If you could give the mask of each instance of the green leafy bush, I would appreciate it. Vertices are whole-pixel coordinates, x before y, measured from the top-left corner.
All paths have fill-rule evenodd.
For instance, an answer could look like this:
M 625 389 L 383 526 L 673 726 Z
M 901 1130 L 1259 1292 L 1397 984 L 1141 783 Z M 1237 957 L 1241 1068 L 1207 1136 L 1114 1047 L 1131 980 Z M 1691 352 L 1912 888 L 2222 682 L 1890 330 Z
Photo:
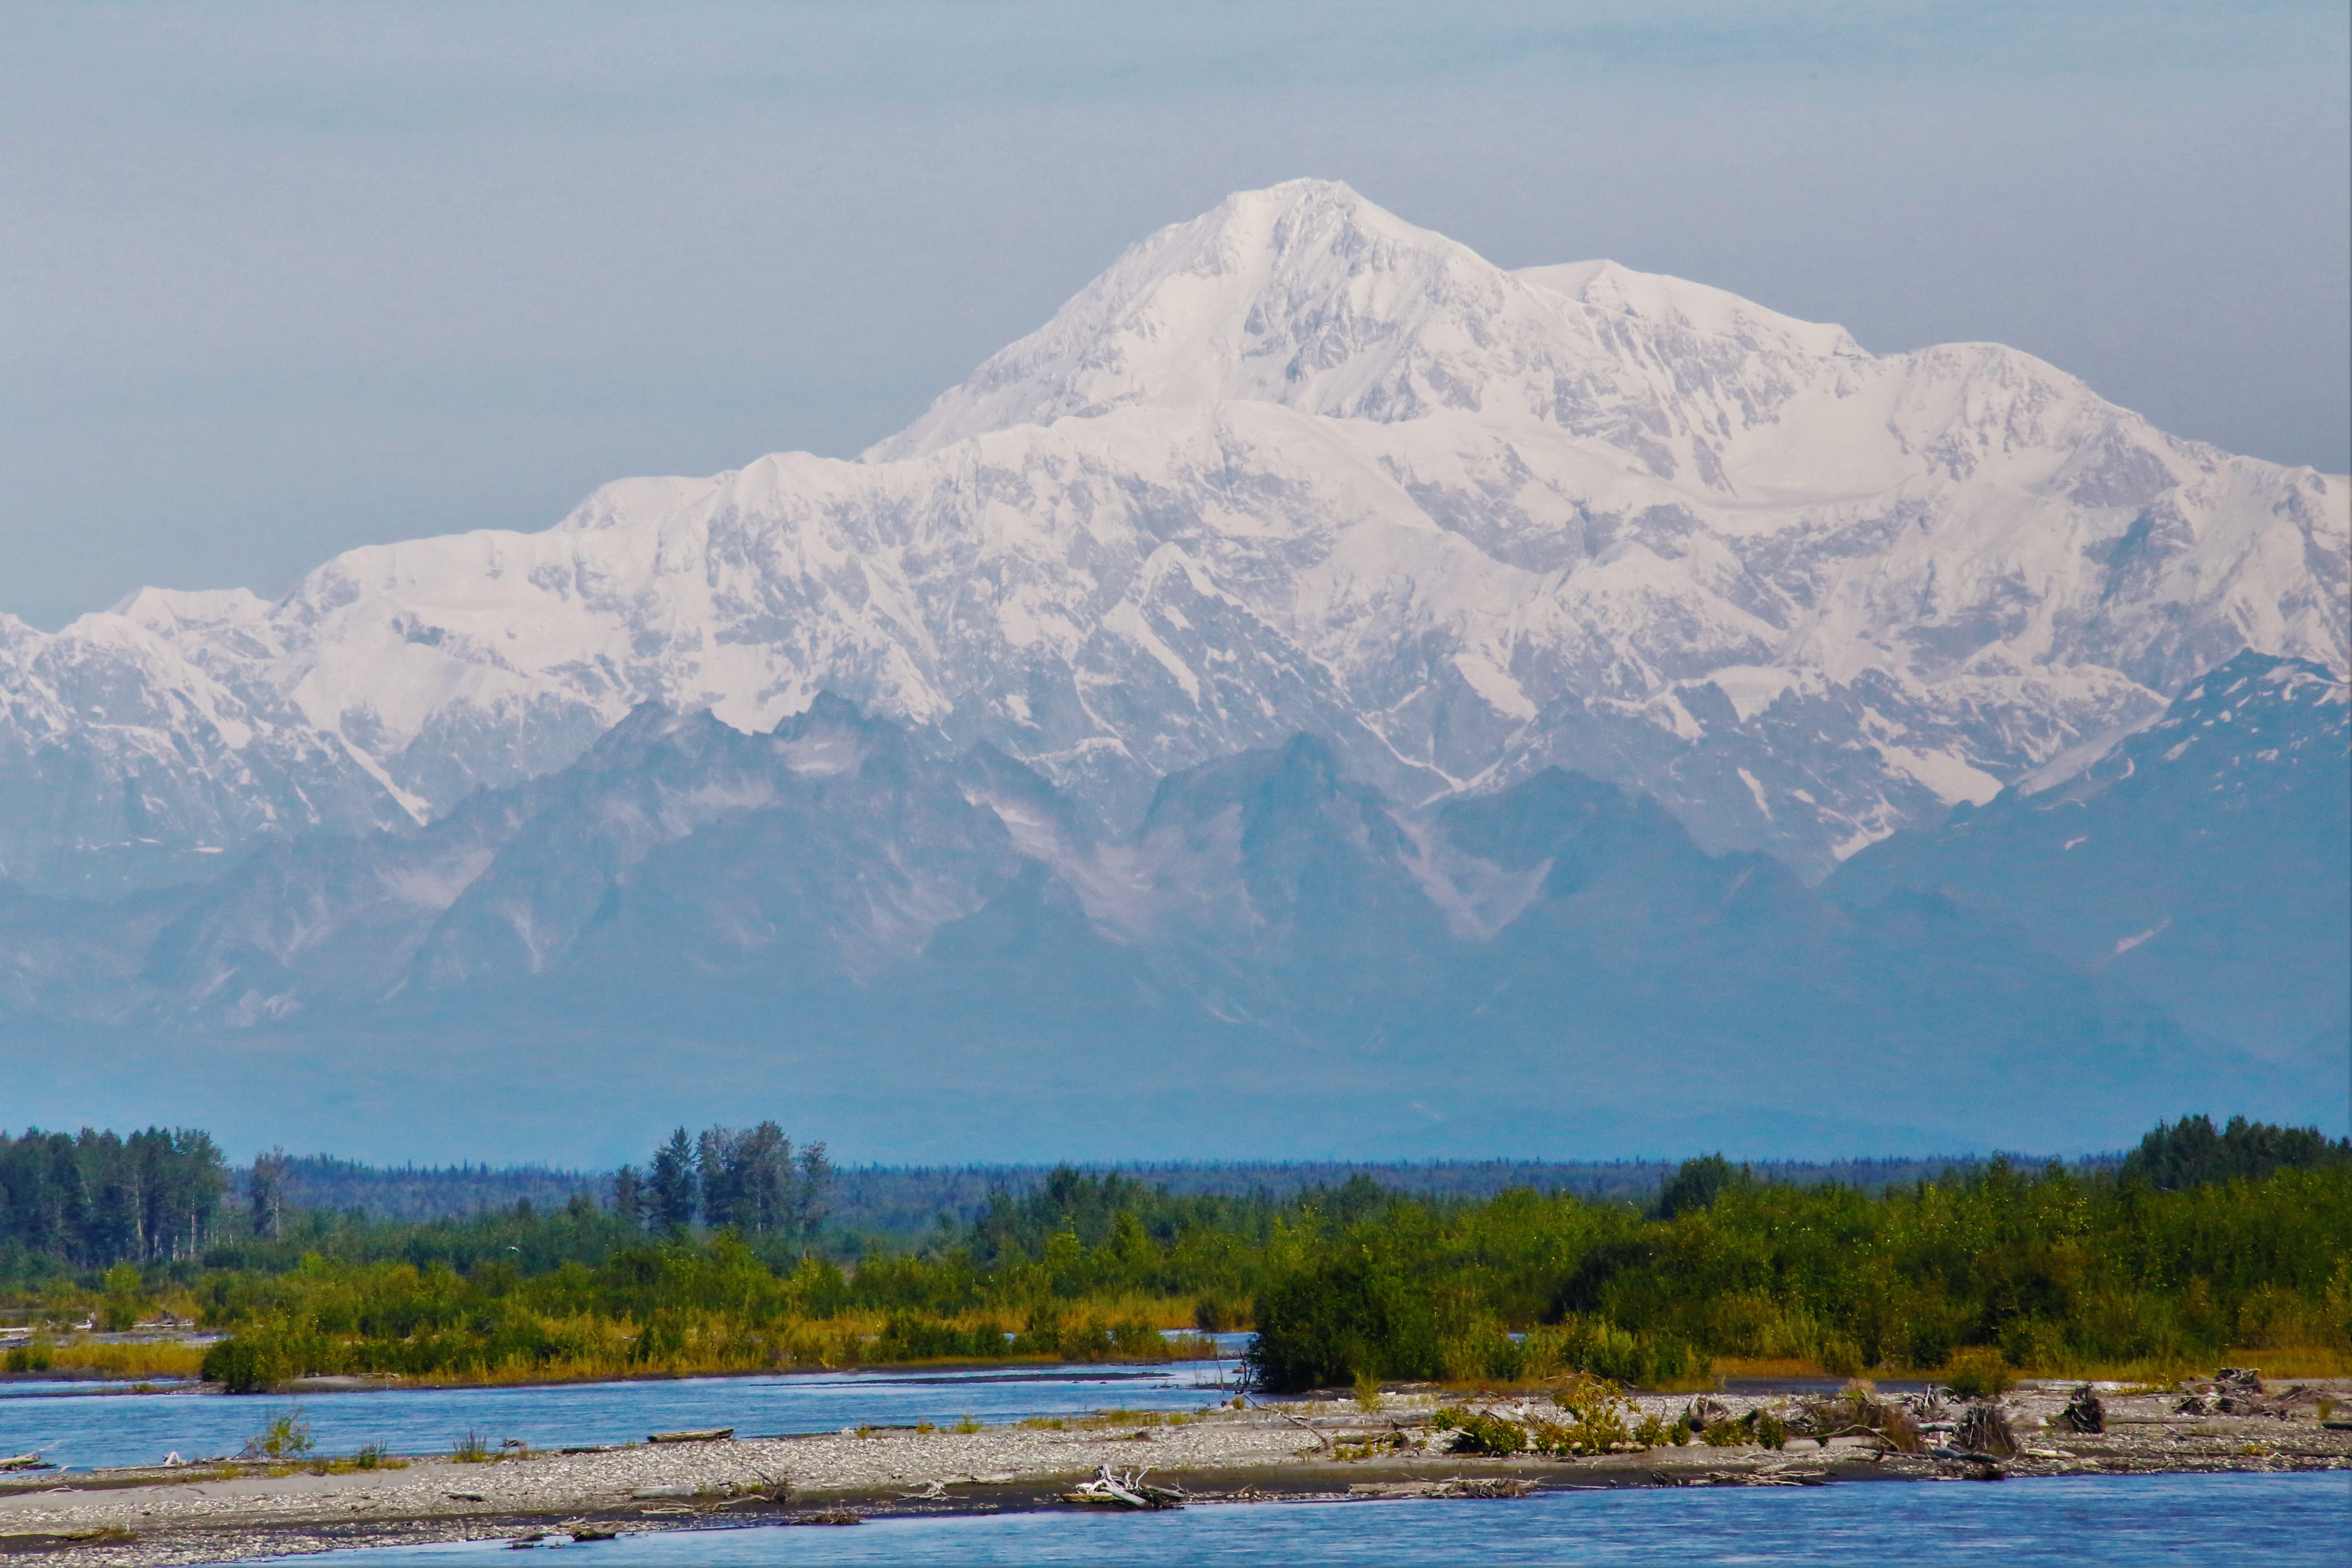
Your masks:
M 1599 1455 L 1633 1441 L 1624 1423 L 1633 1409 L 1616 1386 L 1603 1379 L 1580 1375 L 1572 1377 L 1553 1393 L 1554 1403 L 1567 1416 L 1556 1450 L 1570 1455 Z
M 1963 1353 L 1953 1362 L 1945 1381 L 1953 1393 L 1965 1399 L 1990 1399 L 2007 1392 L 2015 1380 L 2001 1354 L 1987 1350 L 1974 1350 Z
M 1519 1453 L 1528 1447 L 1528 1434 L 1524 1426 L 1488 1412 L 1465 1413 L 1458 1415 L 1449 1450 L 1455 1453 L 1503 1457 Z

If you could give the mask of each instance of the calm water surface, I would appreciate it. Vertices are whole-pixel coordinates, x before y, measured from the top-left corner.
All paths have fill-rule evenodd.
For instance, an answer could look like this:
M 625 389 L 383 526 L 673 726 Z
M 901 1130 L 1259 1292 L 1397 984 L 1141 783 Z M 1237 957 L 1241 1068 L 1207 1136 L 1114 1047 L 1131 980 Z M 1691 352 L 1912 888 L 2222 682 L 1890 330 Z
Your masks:
M 1667 1489 L 1549 1492 L 1525 1500 L 1215 1506 L 1149 1515 L 1042 1514 L 876 1521 L 853 1529 L 761 1527 L 635 1537 L 562 1548 L 608 1568 L 815 1563 L 1429 1564 L 1480 1562 L 1580 1563 L 1999 1564 L 2003 1568 L 2105 1565 L 2261 1563 L 2265 1568 L 2342 1565 L 2352 1544 L 2352 1474 L 2063 1478 L 1997 1483 L 1849 1483 L 1806 1489 Z M 377 1568 L 484 1563 L 504 1542 L 336 1552 L 300 1558 L 301 1563 Z
M 443 1452 L 470 1429 L 495 1444 L 512 1437 L 539 1448 L 641 1441 L 653 1431 L 733 1426 L 740 1436 L 807 1434 L 858 1425 L 950 1424 L 968 1414 L 987 1424 L 1106 1408 L 1196 1409 L 1223 1396 L 1240 1376 L 1238 1361 L 1140 1365 L 864 1372 L 532 1387 L 324 1393 L 289 1397 L 90 1393 L 85 1384 L 65 1396 L 34 1393 L 58 1385 L 19 1385 L 0 1394 L 0 1455 L 38 1450 L 52 1462 L 72 1469 L 155 1463 L 174 1450 L 186 1459 L 234 1453 L 274 1416 L 297 1408 L 323 1452 L 346 1454 L 379 1441 L 397 1454 Z

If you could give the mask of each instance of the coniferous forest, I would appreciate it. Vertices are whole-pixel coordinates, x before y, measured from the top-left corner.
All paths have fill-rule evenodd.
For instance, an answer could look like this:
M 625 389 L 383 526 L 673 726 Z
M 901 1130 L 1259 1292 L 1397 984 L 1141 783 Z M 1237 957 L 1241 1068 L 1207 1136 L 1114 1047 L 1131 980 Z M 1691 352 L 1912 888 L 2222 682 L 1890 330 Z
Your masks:
M 1761 1363 L 1834 1373 L 1991 1365 L 2042 1372 L 2179 1368 L 2250 1350 L 2317 1372 L 2352 1365 L 2352 1148 L 2313 1131 L 2191 1118 L 2154 1131 L 2119 1163 L 2021 1168 L 2001 1161 L 1882 1188 L 1766 1180 L 1718 1156 L 1686 1161 L 1645 1201 L 1521 1189 L 1482 1199 L 1403 1192 L 1363 1177 L 1293 1193 L 1181 1194 L 1116 1173 L 1057 1170 L 1024 1194 L 998 1189 L 969 1223 L 944 1213 L 922 1237 L 859 1236 L 829 1220 L 833 1172 L 822 1143 L 796 1147 L 776 1124 L 676 1134 L 604 1193 L 421 1223 L 284 1205 L 281 1155 L 257 1160 L 236 1203 L 219 1152 L 202 1132 L 26 1134 L 0 1147 L 9 1302 L 42 1332 L 9 1354 L 12 1370 L 130 1364 L 86 1330 L 176 1316 L 227 1335 L 209 1347 L 152 1346 L 144 1370 L 203 1373 L 245 1390 L 317 1373 L 376 1373 L 452 1383 L 963 1359 L 1151 1359 L 1208 1352 L 1182 1331 L 1255 1328 L 1255 1375 L 1277 1391 L 1381 1378 L 1513 1384 L 1578 1368 L 1629 1383 L 1667 1387 Z
M 19 1139 L 0 1131 L 0 1268 L 20 1278 L 33 1259 L 52 1259 L 80 1268 L 103 1268 L 115 1263 L 193 1259 L 215 1238 L 215 1219 L 228 1184 L 226 1164 L 211 1137 L 201 1131 L 152 1128 L 125 1136 L 84 1128 L 78 1136 L 29 1130 Z

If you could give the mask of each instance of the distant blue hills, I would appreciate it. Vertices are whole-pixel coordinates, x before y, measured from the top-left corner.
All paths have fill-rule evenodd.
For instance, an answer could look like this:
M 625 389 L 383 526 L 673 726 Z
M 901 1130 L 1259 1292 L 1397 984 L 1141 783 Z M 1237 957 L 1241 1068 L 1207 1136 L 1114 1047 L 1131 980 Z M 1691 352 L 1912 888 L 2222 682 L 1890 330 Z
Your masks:
M 1829 880 L 1824 891 L 1846 908 L 1865 908 L 1900 891 L 1931 891 L 2020 922 L 2045 950 L 2164 1006 L 2183 1026 L 2274 1058 L 2315 1053 L 2315 1065 L 2343 1064 L 2352 1021 L 2352 716 L 2342 684 L 2316 665 L 2246 652 L 2191 684 L 2158 721 L 2037 791 L 2006 790 L 1980 810 L 1963 805 L 1937 831 L 1899 834 L 1854 855 Z M 2346 1087 L 2338 1072 L 2333 1109 L 2339 1113 Z
M 2119 1148 L 2159 1119 L 2206 1109 L 2345 1131 L 2352 1048 L 2352 769 L 2344 686 L 2315 666 L 2246 653 L 2191 686 L 2155 724 L 1925 832 L 1899 835 L 1856 855 L 1818 888 L 1761 853 L 1707 854 L 1654 802 L 1558 768 L 1422 815 L 1349 773 L 1331 745 L 1307 735 L 1168 776 L 1133 834 L 1107 837 L 1036 773 L 983 746 L 951 757 L 833 697 L 761 736 L 648 706 L 560 773 L 473 797 L 429 827 L 274 841 L 199 883 L 94 903 L 0 888 L 0 1024 L 13 1038 L 9 1122 L 163 1121 L 212 1127 L 231 1147 L 281 1142 L 367 1158 L 631 1160 L 669 1124 L 776 1117 L 854 1160 L 1592 1158 L 1698 1152 L 1800 1159 L 1925 1149 Z

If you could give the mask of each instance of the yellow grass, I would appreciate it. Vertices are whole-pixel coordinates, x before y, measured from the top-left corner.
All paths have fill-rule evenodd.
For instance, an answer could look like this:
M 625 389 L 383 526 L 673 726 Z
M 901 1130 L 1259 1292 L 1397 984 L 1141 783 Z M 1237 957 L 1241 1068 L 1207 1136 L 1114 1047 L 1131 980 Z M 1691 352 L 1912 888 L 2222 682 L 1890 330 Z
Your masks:
M 2210 1375 L 2221 1365 L 2257 1368 L 2268 1380 L 2352 1377 L 2352 1354 L 2328 1346 L 2228 1350 L 2211 1357 L 2106 1361 L 2061 1361 L 2013 1369 L 2019 1379 L 2105 1381 L 2166 1385 L 2186 1379 Z M 1837 1379 L 1844 1375 L 1801 1358 L 1723 1358 L 1713 1363 L 1713 1377 L 1782 1381 Z M 1862 1375 L 1944 1378 L 1954 1369 L 1948 1366 L 1941 1369 L 1870 1368 Z M 1691 1386 L 1711 1386 L 1711 1379 Z
M 2052 1380 L 2111 1381 L 2161 1386 L 2189 1379 L 2209 1377 L 2221 1366 L 2253 1368 L 2268 1380 L 2352 1377 L 2352 1355 L 2336 1348 L 2321 1346 L 2227 1350 L 2218 1356 L 2184 1359 L 2076 1362 L 2023 1368 L 2020 1376 Z
M 1788 1381 L 1828 1379 L 1836 1376 L 1819 1363 L 1804 1358 L 1790 1357 L 1722 1357 L 1714 1359 L 1712 1374 L 1703 1386 L 1712 1386 L 1716 1378 Z
M 824 1370 L 865 1364 L 887 1320 L 880 1310 L 852 1310 L 824 1321 L 789 1322 L 770 1330 L 695 1332 L 680 1352 L 646 1363 L 633 1356 L 633 1335 L 625 1324 L 599 1320 L 594 1326 L 605 1330 L 604 1345 L 591 1353 L 544 1362 L 517 1361 L 492 1366 L 470 1366 L 384 1377 L 385 1382 L 417 1387 L 496 1386 L 718 1376 L 791 1370 Z M 1140 1321 L 1169 1329 L 1191 1327 L 1192 1298 L 1129 1297 L 1074 1305 L 1067 1320 L 1112 1323 Z M 957 1328 L 1018 1325 L 1019 1313 L 976 1311 L 948 1320 Z M 1171 1346 L 1176 1359 L 1192 1359 L 1214 1353 L 1205 1342 L 1191 1346 Z M 923 1364 L 1003 1364 L 998 1358 L 942 1358 Z
M 52 1371 L 95 1373 L 110 1378 L 130 1380 L 171 1377 L 196 1377 L 207 1346 L 179 1342 L 95 1342 L 70 1339 L 47 1348 Z

